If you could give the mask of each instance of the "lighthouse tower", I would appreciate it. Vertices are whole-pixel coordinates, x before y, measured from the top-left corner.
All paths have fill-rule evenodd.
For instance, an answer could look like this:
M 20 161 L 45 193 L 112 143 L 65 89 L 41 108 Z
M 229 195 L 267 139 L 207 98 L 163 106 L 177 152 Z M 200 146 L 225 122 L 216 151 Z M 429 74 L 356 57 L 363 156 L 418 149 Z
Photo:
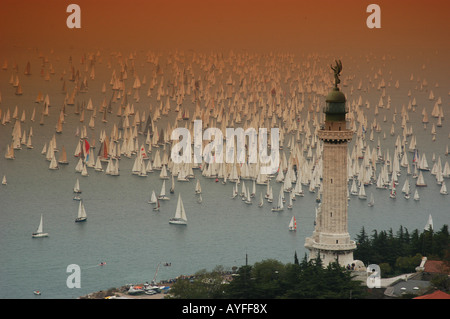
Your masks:
M 318 132 L 318 137 L 323 143 L 322 163 L 323 161 L 322 200 L 317 212 L 315 229 L 312 236 L 306 238 L 305 247 L 310 251 L 309 259 L 316 259 L 319 255 L 325 267 L 332 262 L 338 262 L 342 267 L 353 263 L 353 251 L 356 247 L 355 241 L 351 240 L 348 231 L 348 220 L 347 199 L 348 193 L 347 170 L 348 144 L 354 133 L 346 127 L 346 96 L 338 89 L 339 79 L 339 74 L 342 69 L 341 61 L 336 61 L 336 65 L 333 69 L 335 73 L 335 86 L 326 98 L 326 105 L 324 109 L 325 117 L 325 123 Z

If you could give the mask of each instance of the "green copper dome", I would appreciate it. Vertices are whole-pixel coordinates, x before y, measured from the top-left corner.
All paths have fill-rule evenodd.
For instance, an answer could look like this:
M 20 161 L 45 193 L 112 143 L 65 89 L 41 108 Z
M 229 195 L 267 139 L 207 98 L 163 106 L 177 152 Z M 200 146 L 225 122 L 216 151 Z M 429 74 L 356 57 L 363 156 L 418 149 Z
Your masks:
M 344 94 L 338 88 L 334 87 L 332 91 L 330 91 L 326 98 L 326 105 L 324 109 L 324 113 L 326 114 L 326 121 L 345 121 L 345 114 L 347 113 L 346 104 L 346 98 Z
M 332 91 L 329 92 L 326 98 L 326 102 L 329 103 L 344 103 L 346 102 L 346 98 L 344 94 L 339 90 L 339 88 L 334 87 Z

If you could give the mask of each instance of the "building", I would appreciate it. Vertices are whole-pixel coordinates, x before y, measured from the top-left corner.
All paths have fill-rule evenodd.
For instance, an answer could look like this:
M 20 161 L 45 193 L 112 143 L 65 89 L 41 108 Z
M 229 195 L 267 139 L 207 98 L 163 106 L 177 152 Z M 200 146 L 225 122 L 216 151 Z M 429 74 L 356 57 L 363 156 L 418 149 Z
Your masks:
M 346 96 L 338 89 L 339 79 L 339 74 L 342 68 L 341 62 L 336 61 L 336 68 L 331 67 L 335 73 L 335 86 L 326 98 L 326 105 L 324 109 L 325 117 L 325 123 L 318 132 L 318 137 L 323 143 L 322 161 L 323 165 L 322 182 L 322 200 L 317 212 L 315 229 L 312 236 L 305 239 L 305 247 L 310 251 L 309 259 L 316 259 L 319 255 L 325 267 L 332 262 L 336 261 L 343 266 L 351 265 L 354 261 L 353 252 L 356 248 L 355 241 L 351 240 L 348 231 L 348 188 L 347 171 L 348 143 L 352 138 L 353 132 L 346 127 Z

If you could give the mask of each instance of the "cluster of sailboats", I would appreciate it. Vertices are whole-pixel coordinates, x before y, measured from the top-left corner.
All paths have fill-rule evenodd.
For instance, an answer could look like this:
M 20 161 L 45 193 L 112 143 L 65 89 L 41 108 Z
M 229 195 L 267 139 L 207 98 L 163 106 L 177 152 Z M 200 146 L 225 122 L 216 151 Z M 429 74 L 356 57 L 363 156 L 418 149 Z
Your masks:
M 74 170 L 84 177 L 90 176 L 92 171 L 118 177 L 122 172 L 119 165 L 123 159 L 134 160 L 130 174 L 145 178 L 152 174 L 158 174 L 163 183 L 158 197 L 153 191 L 149 200 L 157 211 L 161 208 L 161 202 L 170 199 L 166 194 L 166 181 L 172 180 L 171 194 L 177 182 L 188 182 L 194 180 L 194 170 L 200 170 L 203 178 L 217 180 L 224 184 L 233 182 L 232 198 L 240 198 L 247 206 L 257 201 L 258 207 L 265 207 L 265 201 L 272 204 L 271 211 L 276 212 L 292 209 L 296 198 L 304 195 L 304 189 L 315 195 L 319 203 L 322 191 L 322 146 L 316 134 L 323 122 L 323 97 L 332 85 L 327 68 L 318 68 L 315 63 L 301 63 L 291 54 L 276 54 L 264 55 L 235 53 L 210 55 L 200 53 L 176 52 L 166 56 L 155 52 L 146 52 L 143 61 L 152 71 L 143 74 L 137 63 L 141 57 L 136 52 L 124 57 L 120 52 L 112 53 L 105 64 L 111 75 L 98 92 L 93 92 L 92 82 L 96 81 L 97 64 L 103 57 L 100 52 L 83 55 L 78 66 L 72 58 L 61 76 L 63 100 L 54 115 L 54 135 L 41 151 L 49 163 L 49 170 L 57 170 L 71 161 L 63 144 L 60 150 L 56 144 L 58 136 L 67 135 L 65 128 L 69 112 L 80 124 L 75 133 Z M 444 120 L 442 101 L 429 87 L 424 78 L 414 83 L 412 74 L 410 81 L 411 88 L 401 108 L 390 98 L 389 91 L 400 89 L 400 83 L 380 69 L 365 82 L 362 78 L 357 85 L 352 76 L 342 79 L 348 101 L 347 126 L 355 133 L 347 160 L 348 182 L 348 197 L 356 196 L 374 206 L 374 190 L 369 192 L 371 185 L 380 190 L 389 190 L 389 197 L 396 198 L 401 181 L 404 197 L 419 200 L 419 190 L 431 182 L 427 175 L 434 175 L 443 195 L 447 194 L 445 179 L 450 177 L 450 166 L 433 155 L 433 168 L 429 166 L 426 152 L 419 152 L 418 132 L 413 131 L 410 118 L 419 106 L 415 95 L 426 93 L 432 107 L 423 106 L 421 115 L 424 131 L 431 125 L 431 141 L 435 141 Z M 250 162 L 248 151 L 258 142 L 245 139 L 246 153 L 244 163 L 236 162 L 237 154 L 232 162 L 205 161 L 186 163 L 174 163 L 170 155 L 174 142 L 170 139 L 175 128 L 186 128 L 194 136 L 194 120 L 203 120 L 202 137 L 208 128 L 219 128 L 223 133 L 228 128 L 279 128 L 279 167 L 275 174 L 261 174 L 262 161 Z M 23 129 L 30 111 L 21 110 L 16 106 L 12 113 L 8 107 L 0 116 L 3 126 L 14 121 L 11 143 L 6 147 L 5 158 L 15 160 L 16 152 L 24 146 L 32 150 L 33 126 Z M 44 126 L 55 108 L 48 95 L 38 92 L 30 119 L 32 123 L 40 116 L 40 125 Z M 18 94 L 22 93 L 18 68 L 14 67 L 10 82 Z M 42 79 L 47 80 L 55 74 L 54 66 L 44 58 Z M 395 141 L 394 150 L 381 145 L 380 139 L 384 140 L 390 135 Z M 177 216 L 185 214 L 183 202 L 179 194 L 177 208 Z M 362 100 L 370 92 L 377 95 L 377 104 Z M 280 193 L 273 195 L 273 180 L 280 185 Z M 256 185 L 265 186 L 267 191 L 257 194 Z M 202 194 L 196 190 L 197 202 L 202 203 Z M 33 75 L 27 63 L 25 76 Z M 202 141 L 202 147 L 207 145 L 209 141 Z M 393 123 L 387 123 L 391 114 Z M 192 148 L 191 160 L 195 156 Z M 141 107 L 144 100 L 149 102 Z

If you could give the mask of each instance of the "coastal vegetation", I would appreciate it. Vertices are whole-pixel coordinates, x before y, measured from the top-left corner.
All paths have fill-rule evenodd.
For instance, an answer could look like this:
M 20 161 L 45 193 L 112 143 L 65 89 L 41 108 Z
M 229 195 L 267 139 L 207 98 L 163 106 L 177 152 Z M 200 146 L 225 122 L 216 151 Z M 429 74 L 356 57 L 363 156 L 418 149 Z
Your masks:
M 373 230 L 370 236 L 363 227 L 355 239 L 357 243 L 357 247 L 354 253 L 354 258 L 362 261 L 365 265 L 372 264 L 378 264 L 382 273 L 382 277 L 400 275 L 398 274 L 415 272 L 415 268 L 420 265 L 422 257 L 426 256 L 428 260 L 438 260 L 445 261 L 450 263 L 450 238 L 448 225 L 443 225 L 437 232 L 430 228 L 421 232 L 416 229 L 410 233 L 407 228 L 400 226 L 399 230 L 394 234 L 393 230 L 383 231 Z
M 369 292 L 365 284 L 354 279 L 354 272 L 347 270 L 336 263 L 332 263 L 324 268 L 321 259 L 307 260 L 306 255 L 300 263 L 295 252 L 294 262 L 285 264 L 274 259 L 269 259 L 250 265 L 244 265 L 228 273 L 223 266 L 218 266 L 210 272 L 204 269 L 197 272 L 192 278 L 177 280 L 171 288 L 170 293 L 166 298 L 181 299 L 256 299 L 260 298 L 271 299 L 360 299 L 369 297 Z M 423 255 L 430 260 L 441 260 L 450 266 L 450 237 L 447 224 L 437 231 L 430 229 L 420 232 L 416 229 L 410 233 L 407 228 L 401 226 L 395 234 L 392 229 L 385 231 L 373 231 L 370 236 L 363 227 L 356 237 L 357 248 L 354 252 L 354 258 L 362 261 L 365 265 L 372 264 L 379 264 L 383 278 L 417 271 L 416 267 L 420 265 Z M 432 281 L 433 286 L 445 291 L 450 289 L 449 277 L 435 276 Z
M 251 265 L 240 266 L 231 276 L 224 276 L 223 267 L 219 266 L 211 272 L 203 270 L 196 274 L 195 279 L 187 280 L 178 280 L 171 288 L 169 298 L 184 299 L 294 299 L 302 298 L 333 299 L 365 298 L 366 288 L 360 282 L 352 279 L 352 272 L 347 271 L 335 262 L 324 268 L 320 259 L 307 261 L 306 257 L 299 263 L 296 254 L 293 263 L 284 264 L 271 258 Z

